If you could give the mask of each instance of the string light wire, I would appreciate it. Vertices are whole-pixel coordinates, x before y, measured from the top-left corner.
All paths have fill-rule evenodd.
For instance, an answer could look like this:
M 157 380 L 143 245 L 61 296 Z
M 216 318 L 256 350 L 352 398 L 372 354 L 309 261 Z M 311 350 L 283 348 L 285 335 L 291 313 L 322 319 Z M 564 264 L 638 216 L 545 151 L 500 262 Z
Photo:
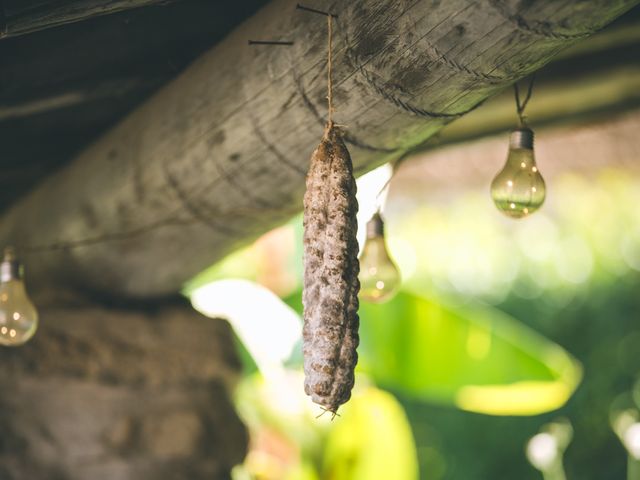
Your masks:
M 518 82 L 514 82 L 514 94 L 516 103 L 516 107 L 520 125 L 520 127 L 526 127 L 526 117 L 524 114 L 525 109 L 532 95 L 533 88 L 535 80 L 535 73 L 531 75 L 530 80 L 528 86 L 526 95 L 523 101 L 521 103 Z

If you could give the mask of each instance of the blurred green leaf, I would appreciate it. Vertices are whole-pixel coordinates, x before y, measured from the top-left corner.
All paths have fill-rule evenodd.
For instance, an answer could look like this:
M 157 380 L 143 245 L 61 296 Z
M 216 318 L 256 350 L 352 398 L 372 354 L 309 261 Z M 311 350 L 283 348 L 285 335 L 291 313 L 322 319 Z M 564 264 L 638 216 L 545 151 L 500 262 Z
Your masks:
M 580 364 L 560 346 L 546 339 L 514 318 L 490 306 L 451 306 L 402 291 L 389 302 L 379 304 L 361 303 L 359 362 L 358 369 L 366 373 L 380 386 L 420 400 L 444 404 L 452 404 L 464 410 L 495 415 L 533 415 L 557 409 L 566 403 L 581 381 L 582 371 Z M 301 292 L 285 298 L 287 304 L 301 313 Z M 296 365 L 301 362 L 301 357 L 294 355 L 287 364 Z
M 335 426 L 330 431 L 325 451 L 322 478 L 328 480 L 372 480 L 377 479 L 414 480 L 418 478 L 418 466 L 416 449 L 411 430 L 403 408 L 391 394 L 370 387 L 355 395 L 349 403 L 345 405 L 341 411 L 342 418 L 335 420 Z
M 412 432 L 403 408 L 392 395 L 371 386 L 357 387 L 350 402 L 341 408 L 340 415 L 332 420 L 328 413 L 317 419 L 318 407 L 313 405 L 302 389 L 303 379 L 302 373 L 288 370 L 280 379 L 265 380 L 259 373 L 244 378 L 236 392 L 236 401 L 240 414 L 252 432 L 254 454 L 247 457 L 244 468 L 261 479 L 320 480 L 416 480 L 418 476 L 417 454 Z M 258 441 L 269 437 L 269 444 Z M 272 449 L 271 444 L 280 445 Z
M 379 385 L 419 399 L 441 403 L 454 404 L 465 410 L 498 415 L 531 415 L 557 409 L 567 401 L 581 380 L 581 366 L 567 352 L 511 317 L 493 308 L 482 306 L 451 307 L 407 293 L 401 293 L 388 303 L 375 305 L 362 303 L 360 311 L 361 323 L 360 368 L 368 373 Z
M 303 387 L 304 379 L 302 372 L 290 370 L 285 370 L 280 376 L 267 379 L 258 372 L 241 380 L 235 391 L 235 403 L 243 419 L 251 429 L 257 431 L 266 429 L 273 432 L 278 432 L 282 437 L 287 439 L 301 453 L 303 458 L 313 458 L 321 450 L 327 431 L 331 426 L 331 421 L 317 421 L 318 410 L 304 393 Z

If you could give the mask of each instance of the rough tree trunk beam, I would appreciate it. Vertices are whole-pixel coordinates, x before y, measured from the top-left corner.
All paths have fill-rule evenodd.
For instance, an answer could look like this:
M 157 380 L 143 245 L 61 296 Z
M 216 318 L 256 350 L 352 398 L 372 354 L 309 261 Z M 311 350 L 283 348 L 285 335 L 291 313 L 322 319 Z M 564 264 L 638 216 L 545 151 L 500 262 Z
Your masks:
M 195 273 L 299 211 L 309 156 L 321 136 L 325 120 L 325 19 L 295 9 L 295 0 L 276 0 L 259 12 L 83 153 L 65 169 L 55 174 L 10 209 L 0 223 L 0 240 L 23 247 L 107 236 L 112 241 L 24 256 L 32 283 L 59 283 L 112 295 L 147 298 L 172 294 Z M 537 70 L 560 51 L 597 30 L 636 4 L 639 0 L 545 0 L 522 7 L 518 0 L 488 1 L 373 0 L 348 2 L 314 2 L 313 7 L 336 10 L 334 69 L 336 122 L 347 126 L 346 140 L 359 173 L 409 152 L 444 126 L 523 76 Z M 247 39 L 294 39 L 294 47 L 247 46 Z
M 115 13 L 121 11 L 145 6 L 166 4 L 174 0 L 65 0 L 61 1 L 5 0 L 0 3 L 0 39 L 27 34 L 46 29 L 80 21 L 102 15 Z

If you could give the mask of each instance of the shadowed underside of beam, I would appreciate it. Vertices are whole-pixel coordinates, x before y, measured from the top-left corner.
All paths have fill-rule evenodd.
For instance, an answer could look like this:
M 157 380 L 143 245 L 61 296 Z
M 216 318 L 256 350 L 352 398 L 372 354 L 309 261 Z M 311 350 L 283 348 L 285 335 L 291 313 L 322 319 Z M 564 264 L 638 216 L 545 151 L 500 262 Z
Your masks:
M 310 153 L 321 137 L 326 109 L 326 20 L 309 13 L 295 10 L 295 1 L 275 0 L 75 159 L 68 167 L 48 179 L 9 210 L 0 223 L 0 239 L 23 247 L 80 242 L 76 246 L 25 255 L 32 284 L 58 283 L 110 295 L 149 298 L 172 294 L 195 273 L 299 211 Z M 638 0 L 551 0 L 532 2 L 490 0 L 482 1 L 371 0 L 348 2 L 315 2 L 313 7 L 334 9 L 339 16 L 335 24 L 334 85 L 335 121 L 346 126 L 348 144 L 358 173 L 410 152 L 449 122 L 478 106 L 483 100 L 544 65 L 559 51 L 596 31 L 633 6 Z M 247 39 L 294 39 L 293 47 L 247 46 Z
M 5 0 L 0 3 L 0 39 L 17 36 L 84 20 L 98 16 L 109 14 L 125 10 L 153 5 L 162 5 L 176 0 Z

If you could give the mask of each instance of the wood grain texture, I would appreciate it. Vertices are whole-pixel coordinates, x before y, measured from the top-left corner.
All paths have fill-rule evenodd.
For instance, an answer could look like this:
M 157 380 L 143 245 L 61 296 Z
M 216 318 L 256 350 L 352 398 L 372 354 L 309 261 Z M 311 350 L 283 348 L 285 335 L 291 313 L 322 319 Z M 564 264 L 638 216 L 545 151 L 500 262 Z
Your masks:
M 94 17 L 147 6 L 169 4 L 173 0 L 43 0 L 4 0 L 0 5 L 0 39 L 32 33 L 38 31 L 84 20 Z
M 113 241 L 27 255 L 31 284 L 56 282 L 112 295 L 145 298 L 169 295 L 195 273 L 299 211 L 309 157 L 325 124 L 325 20 L 312 14 L 295 11 L 295 1 L 276 0 L 259 12 L 79 156 L 68 167 L 48 179 L 9 210 L 0 223 L 0 240 L 28 246 L 107 236 Z M 476 108 L 482 101 L 544 65 L 561 50 L 587 36 L 636 4 L 638 0 L 550 0 L 527 3 L 512 0 L 494 1 L 379 0 L 346 2 L 314 2 L 315 7 L 336 11 L 334 69 L 335 122 L 347 126 L 345 137 L 357 174 L 411 151 L 449 122 Z M 294 39 L 294 47 L 248 47 L 248 39 Z
M 245 0 L 233 3 L 204 0 L 176 1 L 159 7 L 137 8 L 101 16 L 32 34 L 3 39 L 0 43 L 1 74 L 0 79 L 0 143 L 2 150 L 0 157 L 0 211 L 4 211 L 12 202 L 32 189 L 38 181 L 72 160 L 75 156 L 147 99 L 160 87 L 174 78 L 198 57 L 224 38 L 238 25 L 265 4 L 267 0 Z M 47 5 L 61 0 L 3 0 L 7 10 L 13 4 L 13 15 L 40 4 Z M 21 171 L 19 181 L 7 171 Z

